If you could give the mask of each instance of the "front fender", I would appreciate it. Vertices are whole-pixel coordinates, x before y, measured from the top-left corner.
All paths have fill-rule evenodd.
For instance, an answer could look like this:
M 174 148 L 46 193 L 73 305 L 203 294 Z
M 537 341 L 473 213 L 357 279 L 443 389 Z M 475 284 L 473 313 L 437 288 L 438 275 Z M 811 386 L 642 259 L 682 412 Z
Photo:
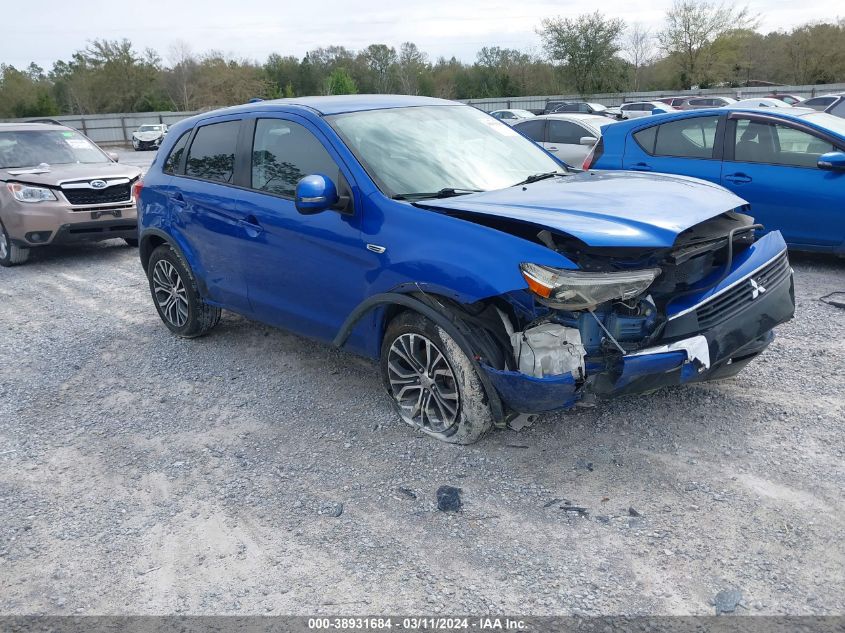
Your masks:
M 424 291 L 442 295 L 466 304 L 528 288 L 519 268 L 520 263 L 528 262 L 568 269 L 577 269 L 576 265 L 566 257 L 540 244 L 515 235 L 443 213 L 419 208 L 403 203 L 385 200 L 383 196 L 377 205 L 369 199 L 362 225 L 363 238 L 368 242 L 384 248 L 375 267 L 367 273 L 368 292 L 370 296 L 413 285 Z M 525 234 L 540 230 L 524 225 Z

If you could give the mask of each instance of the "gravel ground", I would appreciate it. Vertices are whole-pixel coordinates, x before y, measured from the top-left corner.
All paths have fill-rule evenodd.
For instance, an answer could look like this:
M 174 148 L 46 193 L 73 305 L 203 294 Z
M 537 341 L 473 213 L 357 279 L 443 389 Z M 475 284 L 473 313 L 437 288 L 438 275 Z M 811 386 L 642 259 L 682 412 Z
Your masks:
M 845 614 L 844 519 L 845 312 L 817 301 L 822 294 L 845 289 L 845 260 L 795 256 L 798 316 L 780 329 L 772 348 L 737 378 L 720 383 L 671 389 L 543 418 L 522 432 L 498 431 L 470 448 L 445 445 L 415 433 L 394 416 L 373 363 L 227 313 L 209 337 L 191 341 L 176 339 L 159 322 L 134 250 L 116 241 L 93 246 L 36 251 L 27 265 L 0 274 L 0 480 L 0 614 L 302 614 L 333 613 L 711 614 L 717 592 L 736 589 L 742 596 L 738 612 L 756 614 Z M 436 510 L 436 490 L 443 484 L 462 488 L 463 511 L 449 514 Z

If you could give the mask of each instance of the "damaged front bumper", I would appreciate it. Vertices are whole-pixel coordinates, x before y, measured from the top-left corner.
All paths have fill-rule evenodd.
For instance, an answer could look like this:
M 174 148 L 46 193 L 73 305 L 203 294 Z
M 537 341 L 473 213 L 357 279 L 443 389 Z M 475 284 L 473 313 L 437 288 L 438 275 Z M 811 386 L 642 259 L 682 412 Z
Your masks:
M 485 372 L 508 408 L 519 413 L 535 413 L 570 408 L 589 394 L 604 398 L 649 391 L 662 387 L 724 378 L 734 375 L 767 347 L 774 337 L 773 327 L 791 319 L 794 313 L 794 285 L 783 239 L 778 232 L 767 235 L 750 247 L 735 261 L 731 272 L 722 282 L 699 295 L 686 297 L 682 305 L 670 308 L 667 325 L 661 339 L 653 347 L 609 357 L 602 371 L 592 371 L 588 364 L 585 378 L 579 379 L 572 373 L 539 377 L 516 371 L 500 370 L 484 365 Z

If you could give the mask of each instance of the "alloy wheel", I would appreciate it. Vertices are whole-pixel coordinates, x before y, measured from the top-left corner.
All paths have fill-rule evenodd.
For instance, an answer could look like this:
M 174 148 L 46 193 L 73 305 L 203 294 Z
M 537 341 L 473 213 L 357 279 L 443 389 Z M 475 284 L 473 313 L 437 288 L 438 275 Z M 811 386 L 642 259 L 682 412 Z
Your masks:
M 153 272 L 153 290 L 156 301 L 163 315 L 174 327 L 181 328 L 188 321 L 189 307 L 186 287 L 178 271 L 169 261 L 163 259 L 156 262 Z
M 391 345 L 387 360 L 388 378 L 393 396 L 403 415 L 414 425 L 436 433 L 445 432 L 457 422 L 459 416 L 460 400 L 455 377 L 452 369 L 442 353 L 431 340 L 417 333 L 406 333 L 396 338 Z
M 0 226 L 0 259 L 6 259 L 9 255 L 9 243 L 4 229 Z

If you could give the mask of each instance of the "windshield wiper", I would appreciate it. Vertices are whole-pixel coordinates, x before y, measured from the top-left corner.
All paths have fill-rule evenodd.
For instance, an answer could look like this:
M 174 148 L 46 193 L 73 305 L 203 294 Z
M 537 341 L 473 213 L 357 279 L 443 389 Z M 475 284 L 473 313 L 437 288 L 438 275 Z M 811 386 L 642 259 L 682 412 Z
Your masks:
M 532 175 L 520 182 L 514 184 L 513 186 L 518 186 L 522 185 L 529 184 L 553 177 L 561 175 L 566 175 L 568 172 L 555 171 L 551 171 L 553 172 L 548 172 L 537 174 Z
M 484 190 L 476 189 L 450 188 L 444 188 L 436 192 L 418 192 L 397 194 L 391 197 L 396 200 L 413 200 L 441 198 L 445 198 L 481 192 Z

